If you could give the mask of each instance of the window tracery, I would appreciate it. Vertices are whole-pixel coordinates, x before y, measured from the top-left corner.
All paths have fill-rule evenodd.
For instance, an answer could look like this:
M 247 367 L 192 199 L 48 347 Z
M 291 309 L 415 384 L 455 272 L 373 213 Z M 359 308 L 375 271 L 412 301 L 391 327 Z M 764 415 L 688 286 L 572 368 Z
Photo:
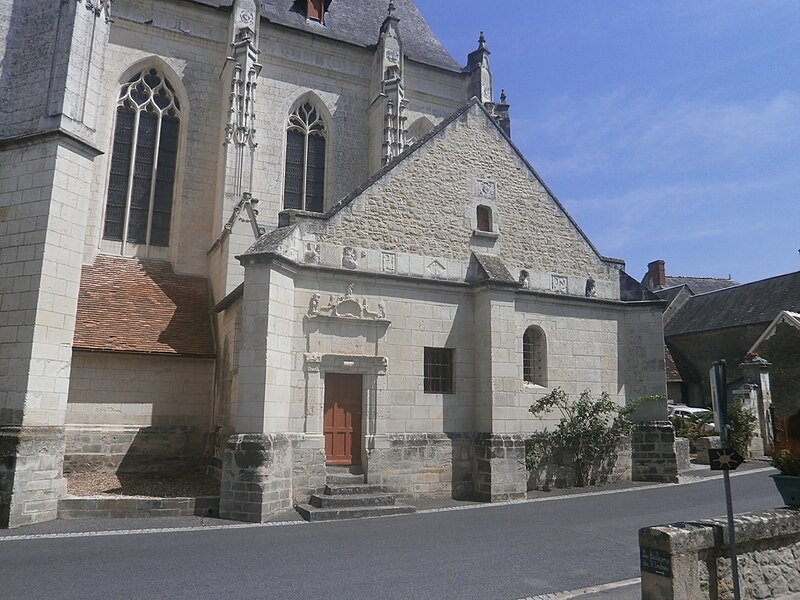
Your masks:
M 300 105 L 288 118 L 284 194 L 284 208 L 317 212 L 323 212 L 324 202 L 326 147 L 327 130 L 325 123 L 316 108 L 309 102 Z
M 106 206 L 103 238 L 123 242 L 123 253 L 126 242 L 151 246 L 168 246 L 176 174 L 180 121 L 180 102 L 172 85 L 156 68 L 139 71 L 123 85 L 119 95 L 111 161 L 111 169 Z

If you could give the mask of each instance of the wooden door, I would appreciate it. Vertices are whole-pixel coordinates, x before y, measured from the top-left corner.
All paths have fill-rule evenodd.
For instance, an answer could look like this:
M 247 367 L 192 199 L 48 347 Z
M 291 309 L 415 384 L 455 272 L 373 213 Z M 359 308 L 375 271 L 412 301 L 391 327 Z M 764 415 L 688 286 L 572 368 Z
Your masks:
M 324 433 L 327 464 L 334 465 L 357 465 L 361 463 L 362 413 L 362 375 L 325 373 L 324 421 Z

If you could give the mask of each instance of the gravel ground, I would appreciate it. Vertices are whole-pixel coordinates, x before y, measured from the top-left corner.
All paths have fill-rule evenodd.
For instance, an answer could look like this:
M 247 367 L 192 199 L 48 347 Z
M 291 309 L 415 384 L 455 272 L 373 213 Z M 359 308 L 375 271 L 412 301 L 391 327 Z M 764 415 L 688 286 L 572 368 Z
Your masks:
M 64 475 L 67 481 L 67 493 L 71 496 L 95 496 L 99 495 L 118 496 L 172 497 L 215 496 L 219 494 L 219 483 L 213 479 L 200 474 L 194 475 L 179 474 L 173 475 L 82 473 L 69 473 Z

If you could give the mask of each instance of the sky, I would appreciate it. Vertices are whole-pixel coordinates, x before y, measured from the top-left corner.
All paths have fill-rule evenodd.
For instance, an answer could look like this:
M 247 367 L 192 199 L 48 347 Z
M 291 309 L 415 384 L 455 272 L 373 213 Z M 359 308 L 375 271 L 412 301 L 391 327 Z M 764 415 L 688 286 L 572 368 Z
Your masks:
M 415 0 L 419 8 L 450 53 L 463 65 L 484 30 L 490 51 L 496 98 L 504 87 L 511 105 L 512 139 L 603 255 L 625 259 L 628 273 L 640 280 L 651 260 L 665 259 L 667 275 L 729 277 L 742 283 L 800 270 L 800 2 L 793 0 L 520 0 L 503 4 L 482 0 Z

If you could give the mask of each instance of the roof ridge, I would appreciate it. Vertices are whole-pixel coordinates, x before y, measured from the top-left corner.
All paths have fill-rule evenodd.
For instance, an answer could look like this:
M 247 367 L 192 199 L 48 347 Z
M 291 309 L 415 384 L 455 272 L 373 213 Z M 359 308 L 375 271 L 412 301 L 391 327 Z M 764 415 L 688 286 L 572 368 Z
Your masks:
M 705 296 L 711 294 L 723 292 L 728 292 L 732 290 L 758 284 L 762 284 L 768 281 L 794 275 L 800 275 L 800 271 L 793 272 L 772 276 L 767 278 L 745 283 L 739 283 L 735 285 L 706 292 L 696 294 L 691 298 L 696 298 L 700 296 Z

